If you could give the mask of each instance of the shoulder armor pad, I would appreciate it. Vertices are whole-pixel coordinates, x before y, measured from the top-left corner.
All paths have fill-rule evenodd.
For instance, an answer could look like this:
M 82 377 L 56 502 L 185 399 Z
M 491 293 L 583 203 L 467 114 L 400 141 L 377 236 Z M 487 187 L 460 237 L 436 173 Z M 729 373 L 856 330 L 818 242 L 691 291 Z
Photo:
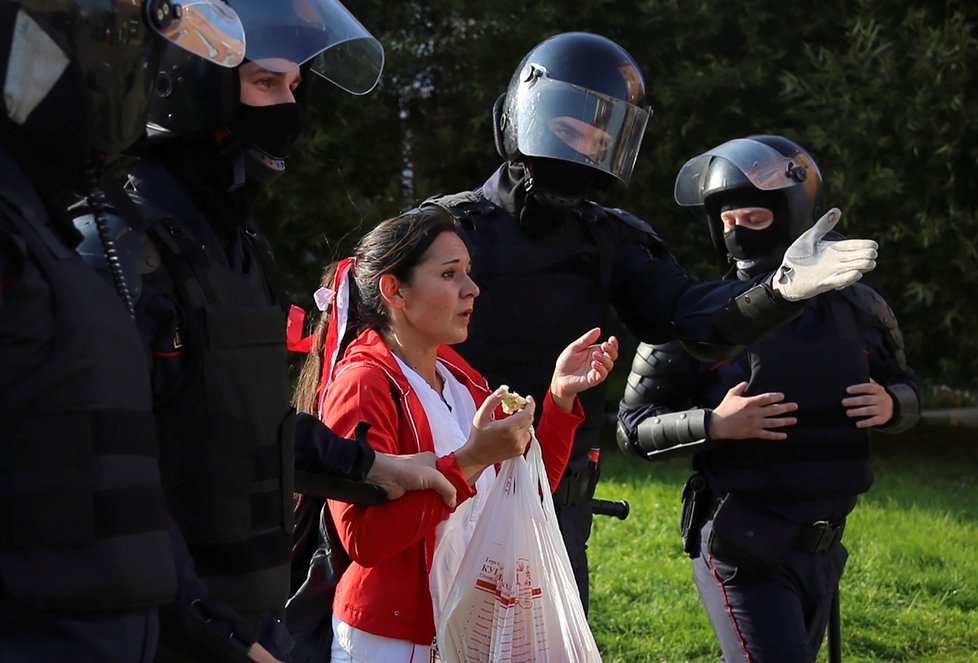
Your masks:
M 858 310 L 873 318 L 879 324 L 889 330 L 898 329 L 896 318 L 892 310 L 882 296 L 869 286 L 861 283 L 856 283 L 842 290 L 841 294 Z
M 635 229 L 655 236 L 656 234 L 649 224 L 635 215 L 625 210 L 619 208 L 601 207 L 606 214 L 623 222 Z
M 868 285 L 857 283 L 840 291 L 843 297 L 859 311 L 870 318 L 875 325 L 885 331 L 884 336 L 896 358 L 898 365 L 904 370 L 909 371 L 905 354 L 905 343 L 894 313 L 883 297 Z
M 433 205 L 443 208 L 457 217 L 473 216 L 491 214 L 495 208 L 492 202 L 487 199 L 480 193 L 476 191 L 465 191 L 451 194 L 432 196 L 422 202 L 421 207 L 428 205 Z
M 686 352 L 680 342 L 674 341 L 657 345 L 640 343 L 633 358 L 630 373 L 627 378 L 621 406 L 628 408 L 633 408 L 645 405 L 655 404 L 671 409 L 679 407 L 689 399 L 699 375 L 699 362 Z
M 650 249 L 655 257 L 671 257 L 664 240 L 654 231 L 648 223 L 628 211 L 618 208 L 602 207 L 606 215 L 623 223 L 638 234 L 638 240 Z

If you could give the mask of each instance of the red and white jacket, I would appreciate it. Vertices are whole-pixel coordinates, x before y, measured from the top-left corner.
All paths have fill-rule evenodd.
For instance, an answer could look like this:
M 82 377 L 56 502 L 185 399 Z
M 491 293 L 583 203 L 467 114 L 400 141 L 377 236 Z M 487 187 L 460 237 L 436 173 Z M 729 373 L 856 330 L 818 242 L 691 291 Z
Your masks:
M 343 545 L 353 562 L 343 575 L 334 597 L 333 611 L 342 621 L 373 634 L 429 645 L 435 637 L 435 628 L 428 579 L 434 548 L 436 526 L 453 512 L 433 490 L 407 492 L 403 497 L 377 506 L 364 507 L 331 500 L 329 506 Z M 425 410 L 380 334 L 368 329 L 350 344 L 338 365 L 324 401 L 324 423 L 339 435 L 352 438 L 357 421 L 364 420 L 372 424 L 366 439 L 376 451 L 391 454 L 410 454 L 435 450 Z M 584 419 L 583 410 L 576 398 L 572 414 L 561 410 L 548 394 L 536 433 L 541 445 L 552 491 L 556 487 L 567 463 L 576 429 Z M 478 407 L 492 391 L 484 378 L 451 348 L 442 345 L 437 356 L 469 390 Z M 437 468 L 455 485 L 459 504 L 474 495 L 452 454 L 438 459 Z

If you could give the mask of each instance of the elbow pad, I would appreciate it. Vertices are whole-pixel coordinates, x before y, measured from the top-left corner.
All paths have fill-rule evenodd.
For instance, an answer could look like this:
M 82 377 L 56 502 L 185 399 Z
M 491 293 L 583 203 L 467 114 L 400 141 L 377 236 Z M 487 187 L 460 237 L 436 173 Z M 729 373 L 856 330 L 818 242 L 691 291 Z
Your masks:
M 687 411 L 657 414 L 642 421 L 637 428 L 634 445 L 639 453 L 651 460 L 660 457 L 664 458 L 667 451 L 670 456 L 682 451 L 695 450 L 707 442 L 709 419 L 712 411 L 708 409 L 694 409 Z
M 621 420 L 619 419 L 616 426 L 616 440 L 620 450 L 627 457 L 643 457 L 643 455 L 635 444 L 634 435 L 634 430 L 631 435 Z

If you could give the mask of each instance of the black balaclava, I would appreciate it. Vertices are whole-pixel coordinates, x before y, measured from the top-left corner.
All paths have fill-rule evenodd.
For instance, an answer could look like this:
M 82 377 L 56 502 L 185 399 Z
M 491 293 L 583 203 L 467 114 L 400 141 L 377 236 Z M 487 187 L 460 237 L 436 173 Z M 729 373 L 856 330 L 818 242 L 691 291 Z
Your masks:
M 245 171 L 250 179 L 261 184 L 268 184 L 285 171 L 285 162 L 294 143 L 300 134 L 304 120 L 304 112 L 302 104 L 295 102 L 261 106 L 254 106 L 240 103 L 228 127 L 243 149 Z
M 499 185 L 499 194 L 505 208 L 518 218 L 521 228 L 527 236 L 537 239 L 547 236 L 575 215 L 576 211 L 585 201 L 586 192 L 595 178 L 589 168 L 549 159 L 534 159 L 529 163 L 508 161 Z
M 787 226 L 787 210 L 783 194 L 776 191 L 742 190 L 722 194 L 719 198 L 718 214 L 724 211 L 747 207 L 759 207 L 771 210 L 774 216 L 772 223 L 766 228 L 760 230 L 737 226 L 730 231 L 724 231 L 723 237 L 728 253 L 728 258 L 736 263 L 738 269 L 750 276 L 769 271 L 779 264 L 788 245 Z
M 276 158 L 285 159 L 302 129 L 304 118 L 302 107 L 297 103 L 286 103 L 267 106 L 252 106 L 241 103 L 239 109 L 236 127 L 243 144 L 256 146 L 269 155 Z

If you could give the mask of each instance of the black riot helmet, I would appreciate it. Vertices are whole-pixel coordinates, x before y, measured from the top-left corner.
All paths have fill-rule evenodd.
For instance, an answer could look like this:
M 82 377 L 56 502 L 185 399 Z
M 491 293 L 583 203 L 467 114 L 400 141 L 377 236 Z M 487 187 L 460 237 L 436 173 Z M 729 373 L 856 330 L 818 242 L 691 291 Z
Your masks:
M 284 3 L 267 0 L 227 0 L 244 25 L 247 42 L 246 59 L 272 72 L 285 73 L 298 67 L 316 73 L 350 94 L 361 95 L 370 92 L 378 82 L 384 63 L 383 47 L 338 0 L 306 0 Z M 240 86 L 238 72 L 227 70 L 169 48 L 161 65 L 149 118 L 151 129 L 188 139 L 211 138 L 235 127 L 240 114 Z M 249 144 L 248 136 L 241 136 L 243 153 L 249 172 L 260 181 L 266 181 L 284 170 L 285 154 L 270 154 Z M 296 96 L 300 103 L 304 86 L 300 86 Z
M 140 137 L 144 130 L 148 105 L 162 45 L 167 42 L 230 68 L 242 62 L 245 44 L 241 23 L 233 11 L 217 0 L 196 0 L 181 5 L 169 0 L 4 0 L 0 9 L 0 78 L 3 83 L 6 119 L 57 154 L 78 154 L 92 148 L 104 154 L 118 154 Z
M 43 174 L 53 180 L 51 189 L 85 191 L 106 261 L 119 294 L 132 315 L 133 303 L 112 234 L 109 206 L 98 182 L 102 156 L 120 154 L 142 135 L 162 45 L 168 42 L 227 67 L 235 67 L 244 59 L 244 35 L 240 19 L 227 6 L 213 0 L 195 0 L 180 5 L 166 0 L 12 0 L 0 3 L 0 79 L 3 83 L 5 116 L 0 131 L 5 141 L 21 149 L 20 158 L 43 165 Z
M 823 211 L 823 182 L 817 163 L 805 149 L 789 139 L 774 135 L 755 135 L 728 141 L 689 160 L 679 171 L 675 184 L 675 199 L 680 206 L 705 206 L 712 240 L 723 257 L 756 262 L 756 271 L 772 269 L 778 265 L 787 247 L 804 232 L 812 227 Z M 720 214 L 723 210 L 746 206 L 766 207 L 774 212 L 774 220 L 768 232 L 769 238 L 762 243 L 754 242 L 762 255 L 732 255 L 730 238 L 725 236 Z
M 560 164 L 566 174 L 567 164 L 574 170 L 587 172 L 593 178 L 628 183 L 651 112 L 646 103 L 645 83 L 638 65 L 622 47 L 605 37 L 589 33 L 574 32 L 555 35 L 538 44 L 525 56 L 513 75 L 506 93 L 496 104 L 494 115 L 497 148 L 502 156 L 512 162 L 530 162 L 538 172 Z

